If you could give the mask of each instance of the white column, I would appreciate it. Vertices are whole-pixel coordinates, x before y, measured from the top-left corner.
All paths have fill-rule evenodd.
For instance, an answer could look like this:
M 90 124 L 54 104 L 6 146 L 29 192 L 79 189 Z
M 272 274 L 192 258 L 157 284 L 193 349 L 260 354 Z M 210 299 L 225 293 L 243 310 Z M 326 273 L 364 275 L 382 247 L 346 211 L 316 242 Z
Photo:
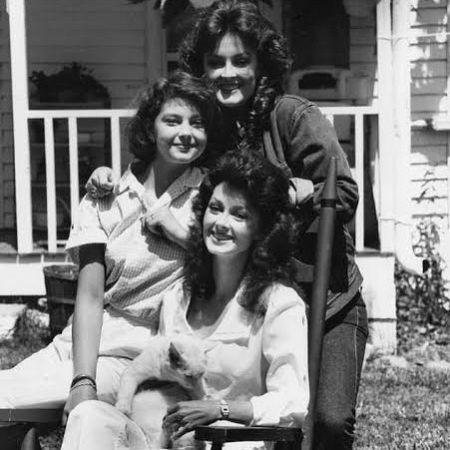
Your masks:
M 391 22 L 391 0 L 380 0 L 377 5 L 376 17 L 377 21 L 377 43 L 378 53 L 377 58 L 378 78 L 379 130 L 379 161 L 380 173 L 378 198 L 379 212 L 379 224 L 380 244 L 382 252 L 394 252 L 394 209 L 393 194 L 394 186 L 393 177 L 394 173 L 393 160 L 393 154 L 395 150 L 393 126 L 393 91 L 392 87 L 393 77 L 392 71 Z
M 29 138 L 27 117 L 28 109 L 28 81 L 25 14 L 25 0 L 8 0 L 11 64 L 12 95 L 14 143 L 15 179 L 16 201 L 16 216 L 18 249 L 19 253 L 31 252 L 33 247 L 32 236 L 31 178 Z
M 412 207 L 410 173 L 411 133 L 411 78 L 408 36 L 410 32 L 410 3 L 403 0 L 393 0 L 393 15 L 392 19 L 393 39 L 392 43 L 393 69 L 393 80 L 394 90 L 393 94 L 394 110 L 394 139 L 395 145 L 393 155 L 395 174 L 394 178 L 395 182 L 393 194 L 395 201 L 395 252 L 399 261 L 405 268 L 418 273 L 422 273 L 422 263 L 414 254 L 412 248 L 411 234 L 412 230 L 411 211 Z

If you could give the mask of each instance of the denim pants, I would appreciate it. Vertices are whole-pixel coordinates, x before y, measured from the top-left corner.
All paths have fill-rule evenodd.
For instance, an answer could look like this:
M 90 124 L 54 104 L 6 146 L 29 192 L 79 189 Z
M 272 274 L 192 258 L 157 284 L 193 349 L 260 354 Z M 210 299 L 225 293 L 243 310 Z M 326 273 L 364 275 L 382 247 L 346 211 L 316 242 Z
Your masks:
M 368 335 L 368 323 L 365 305 L 359 292 L 345 308 L 327 321 L 325 331 L 323 346 L 320 378 L 317 399 L 314 450 L 330 450 L 351 449 L 354 438 L 355 410 L 360 377 L 366 342 Z

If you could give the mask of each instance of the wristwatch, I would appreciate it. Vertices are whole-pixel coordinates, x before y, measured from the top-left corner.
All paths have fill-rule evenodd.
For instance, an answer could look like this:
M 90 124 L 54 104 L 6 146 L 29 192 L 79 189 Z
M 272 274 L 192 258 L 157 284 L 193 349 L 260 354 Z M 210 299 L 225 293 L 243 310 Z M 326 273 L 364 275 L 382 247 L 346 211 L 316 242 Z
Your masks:
M 230 412 L 228 402 L 227 404 L 226 400 L 222 399 L 219 403 L 219 406 L 222 419 L 227 419 L 229 418 L 229 414 Z

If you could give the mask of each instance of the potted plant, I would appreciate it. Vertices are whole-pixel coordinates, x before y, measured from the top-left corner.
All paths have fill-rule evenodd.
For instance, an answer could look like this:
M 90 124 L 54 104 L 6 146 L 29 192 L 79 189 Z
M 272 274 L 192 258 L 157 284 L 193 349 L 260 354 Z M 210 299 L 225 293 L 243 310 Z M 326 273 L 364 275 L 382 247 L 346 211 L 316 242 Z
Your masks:
M 93 71 L 78 63 L 74 62 L 69 65 L 65 65 L 60 71 L 53 74 L 47 74 L 42 71 L 33 71 L 29 79 L 32 85 L 30 92 L 31 97 L 40 102 L 64 102 L 83 103 L 95 101 L 109 102 L 110 98 L 108 90 L 92 74 Z

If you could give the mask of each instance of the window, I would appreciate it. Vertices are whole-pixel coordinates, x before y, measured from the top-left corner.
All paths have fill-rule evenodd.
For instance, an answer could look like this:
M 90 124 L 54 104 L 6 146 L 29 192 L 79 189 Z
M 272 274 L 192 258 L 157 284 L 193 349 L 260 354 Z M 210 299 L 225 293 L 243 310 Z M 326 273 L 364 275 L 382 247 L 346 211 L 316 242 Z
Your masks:
M 330 67 L 349 68 L 349 17 L 345 10 L 342 0 L 293 0 L 284 3 L 284 23 L 285 33 L 288 37 L 291 50 L 294 57 L 293 70 L 322 66 Z

